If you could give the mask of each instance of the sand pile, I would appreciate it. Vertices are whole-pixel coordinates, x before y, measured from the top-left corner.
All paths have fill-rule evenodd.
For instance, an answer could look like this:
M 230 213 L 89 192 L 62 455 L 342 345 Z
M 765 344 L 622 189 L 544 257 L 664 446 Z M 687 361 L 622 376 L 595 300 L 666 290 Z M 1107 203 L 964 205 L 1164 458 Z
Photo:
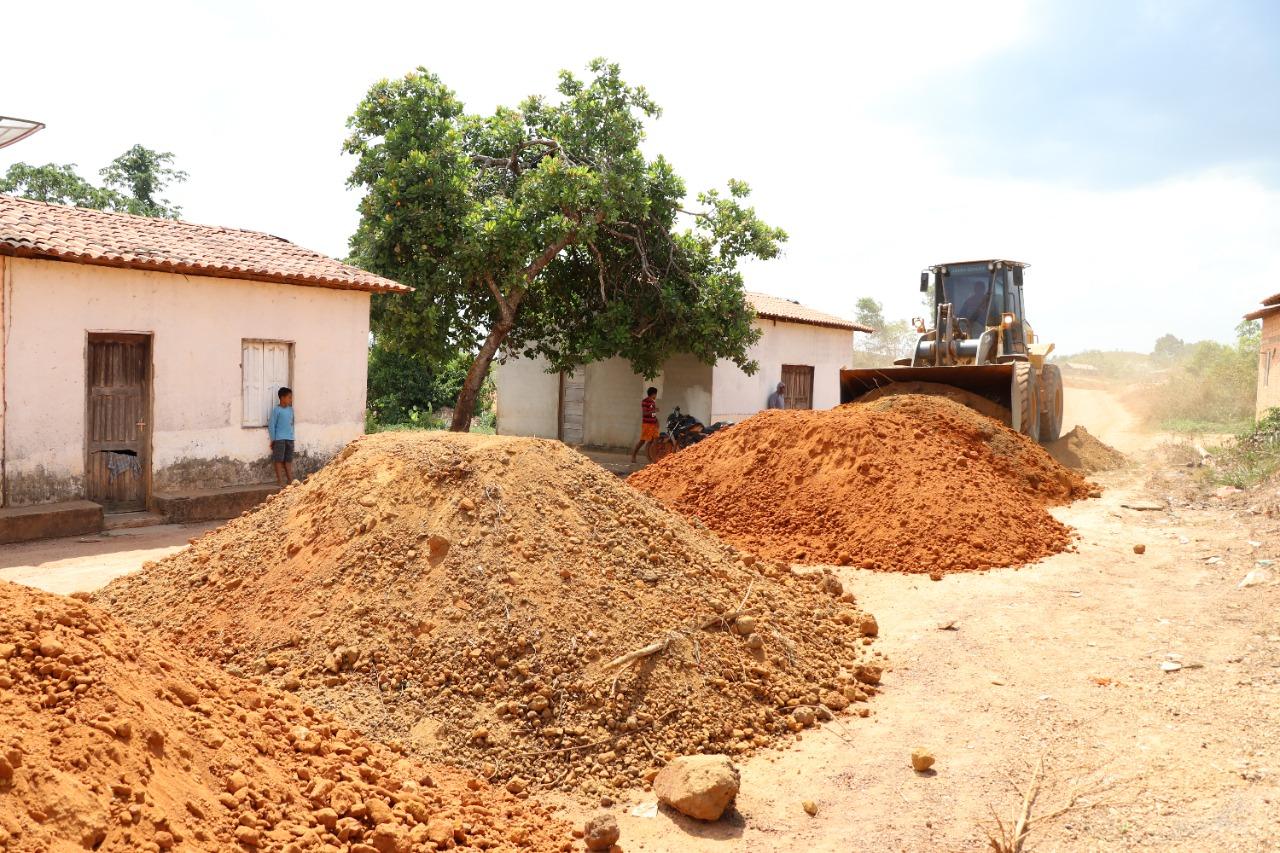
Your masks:
M 906 394 L 827 411 L 774 410 L 762 412 L 726 431 L 631 475 L 628 482 L 676 510 L 698 519 L 734 545 L 767 558 L 814 564 L 837 564 L 906 572 L 951 572 L 1022 564 L 1068 549 L 1073 534 L 1044 508 L 1086 496 L 1094 487 L 1055 462 L 1039 446 L 996 421 L 948 399 Z
M 699 751 L 740 752 L 784 739 L 814 720 L 818 703 L 839 710 L 871 693 L 879 672 L 860 632 L 865 619 L 829 574 L 797 576 L 782 566 L 744 557 L 557 441 L 438 433 L 362 437 L 305 483 L 289 487 L 258 510 L 202 537 L 190 548 L 107 588 L 99 597 L 130 621 L 157 629 L 176 643 L 299 694 L 381 738 L 399 741 L 419 756 L 461 763 L 517 792 L 549 785 L 590 790 L 640 783 L 673 755 Z M 612 661 L 643 648 L 647 655 L 610 665 Z
M 1128 461 L 1124 454 L 1101 441 L 1088 432 L 1083 426 L 1077 426 L 1056 441 L 1044 446 L 1050 455 L 1061 464 L 1075 471 L 1088 474 L 1117 469 L 1126 465 Z
M 558 850 L 569 838 L 568 829 L 539 808 L 455 771 L 425 768 L 359 736 L 290 696 L 232 677 L 180 653 L 155 651 L 157 644 L 86 603 L 0 581 L 0 850 L 94 849 L 120 851 L 182 849 L 220 851 L 249 849 L 402 851 L 443 849 L 459 843 L 479 848 Z

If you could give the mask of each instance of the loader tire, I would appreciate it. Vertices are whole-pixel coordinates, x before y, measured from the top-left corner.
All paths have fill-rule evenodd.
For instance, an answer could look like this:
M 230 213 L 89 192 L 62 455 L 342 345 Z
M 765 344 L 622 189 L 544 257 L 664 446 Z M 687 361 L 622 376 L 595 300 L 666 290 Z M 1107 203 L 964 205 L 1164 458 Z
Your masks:
M 1063 386 L 1060 370 L 1056 365 L 1045 365 L 1041 371 L 1041 399 L 1040 403 L 1039 442 L 1048 444 L 1055 441 L 1060 437 L 1063 423 L 1063 401 L 1064 397 Z
M 1015 362 L 1014 367 L 1011 392 L 1012 428 L 1034 441 L 1039 441 L 1040 424 L 1039 386 L 1037 372 L 1029 362 Z

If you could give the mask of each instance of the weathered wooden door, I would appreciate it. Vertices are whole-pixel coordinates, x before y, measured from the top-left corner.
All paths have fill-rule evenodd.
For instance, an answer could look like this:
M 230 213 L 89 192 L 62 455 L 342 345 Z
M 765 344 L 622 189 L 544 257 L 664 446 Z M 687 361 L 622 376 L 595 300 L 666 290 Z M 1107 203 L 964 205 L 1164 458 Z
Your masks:
M 570 374 L 561 373 L 560 425 L 560 438 L 566 445 L 581 445 L 584 441 L 585 429 L 584 425 L 585 415 L 585 374 L 581 368 Z
M 146 509 L 149 482 L 151 339 L 146 335 L 90 333 L 88 343 L 86 446 L 86 497 L 113 512 Z
M 814 367 L 802 365 L 782 365 L 781 379 L 785 386 L 784 395 L 785 409 L 813 409 L 813 389 Z

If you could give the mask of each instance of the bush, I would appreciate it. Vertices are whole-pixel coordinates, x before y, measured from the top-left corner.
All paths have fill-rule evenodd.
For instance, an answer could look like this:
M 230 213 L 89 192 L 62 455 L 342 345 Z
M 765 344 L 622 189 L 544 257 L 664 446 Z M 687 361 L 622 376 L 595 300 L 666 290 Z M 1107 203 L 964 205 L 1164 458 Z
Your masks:
M 432 361 L 421 355 L 412 355 L 383 348 L 375 341 L 369 352 L 366 423 L 366 432 L 380 432 L 391 428 L 408 429 L 438 429 L 447 426 L 438 414 L 441 410 L 453 407 L 473 358 L 469 353 L 457 352 L 444 363 Z M 477 404 L 477 418 L 488 413 L 492 427 L 493 382 L 489 378 L 482 387 Z
M 1211 479 L 1216 483 L 1246 488 L 1259 484 L 1280 470 L 1280 408 L 1271 408 L 1250 428 L 1242 432 L 1231 443 L 1209 450 L 1213 460 Z

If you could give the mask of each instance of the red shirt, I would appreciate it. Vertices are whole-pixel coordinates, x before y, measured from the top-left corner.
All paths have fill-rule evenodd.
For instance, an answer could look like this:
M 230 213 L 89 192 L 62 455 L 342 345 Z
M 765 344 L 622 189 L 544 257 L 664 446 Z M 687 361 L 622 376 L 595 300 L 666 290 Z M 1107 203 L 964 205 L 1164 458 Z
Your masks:
M 642 424 L 652 424 L 656 425 L 658 423 L 657 414 L 657 405 L 655 399 L 646 396 L 641 402 L 642 414 Z

